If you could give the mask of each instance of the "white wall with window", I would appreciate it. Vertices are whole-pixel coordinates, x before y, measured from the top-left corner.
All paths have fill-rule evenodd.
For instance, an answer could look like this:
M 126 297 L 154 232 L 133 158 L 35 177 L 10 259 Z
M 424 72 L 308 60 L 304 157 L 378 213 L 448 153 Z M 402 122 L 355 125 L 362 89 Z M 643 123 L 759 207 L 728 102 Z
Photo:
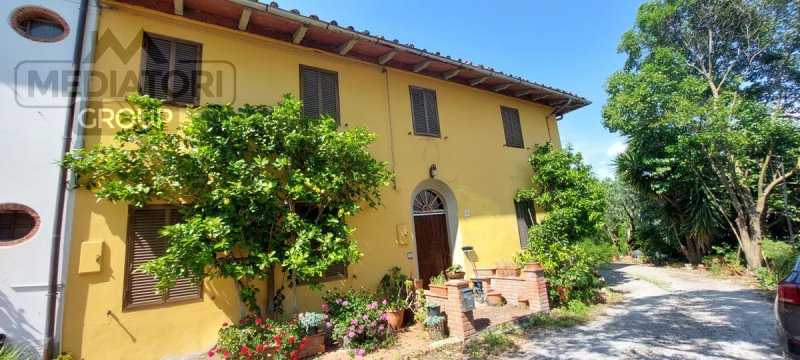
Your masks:
M 79 1 L 44 0 L 33 2 L 21 0 L 5 0 L 0 3 L 0 15 L 7 21 L 0 26 L 0 42 L 7 49 L 0 58 L 0 106 L 3 110 L 0 114 L 0 334 L 7 336 L 6 344 L 29 346 L 35 351 L 41 346 L 44 334 L 51 242 L 59 169 L 56 162 L 60 159 L 68 106 L 68 81 L 78 31 Z M 87 22 L 89 27 L 83 40 L 85 45 L 93 37 L 96 9 L 94 1 L 90 1 Z

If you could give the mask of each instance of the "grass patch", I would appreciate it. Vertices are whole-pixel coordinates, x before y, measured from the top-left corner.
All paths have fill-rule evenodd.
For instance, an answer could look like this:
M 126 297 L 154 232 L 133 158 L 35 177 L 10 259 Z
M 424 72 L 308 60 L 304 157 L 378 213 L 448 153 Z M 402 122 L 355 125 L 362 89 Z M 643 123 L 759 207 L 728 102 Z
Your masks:
M 670 283 L 660 279 L 655 278 L 648 276 L 641 275 L 637 275 L 639 278 L 652 284 L 666 291 L 670 291 L 671 287 Z
M 463 353 L 467 358 L 474 359 L 478 359 L 493 358 L 518 349 L 520 341 L 523 341 L 523 331 L 518 326 L 511 324 L 503 324 L 495 329 L 489 330 L 476 337 L 469 340 L 464 347 Z

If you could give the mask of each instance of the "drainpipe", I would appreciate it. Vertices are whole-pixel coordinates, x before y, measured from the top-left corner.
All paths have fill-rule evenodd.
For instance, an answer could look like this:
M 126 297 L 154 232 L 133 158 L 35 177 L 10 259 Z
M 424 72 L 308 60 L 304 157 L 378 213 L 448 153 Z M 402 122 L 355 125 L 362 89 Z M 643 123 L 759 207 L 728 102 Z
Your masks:
M 49 267 L 50 271 L 48 281 L 45 334 L 45 342 L 42 355 L 42 360 L 48 360 L 52 358 L 55 346 L 54 338 L 56 321 L 56 307 L 57 303 L 60 254 L 66 197 L 68 172 L 66 168 L 60 167 L 57 189 L 54 223 L 52 232 L 51 253 Z M 71 146 L 78 92 L 78 85 L 81 73 L 81 67 L 89 0 L 80 0 L 79 15 L 72 62 L 72 75 L 69 87 L 69 97 L 61 153 L 61 158 L 70 151 Z
M 547 130 L 549 142 L 552 142 L 552 138 L 550 130 L 549 121 L 550 118 L 570 105 L 572 101 L 572 98 L 569 98 L 565 104 L 558 108 L 553 110 L 552 112 L 545 117 L 545 119 Z M 556 121 L 560 121 L 563 116 L 564 115 L 557 115 L 556 117 Z

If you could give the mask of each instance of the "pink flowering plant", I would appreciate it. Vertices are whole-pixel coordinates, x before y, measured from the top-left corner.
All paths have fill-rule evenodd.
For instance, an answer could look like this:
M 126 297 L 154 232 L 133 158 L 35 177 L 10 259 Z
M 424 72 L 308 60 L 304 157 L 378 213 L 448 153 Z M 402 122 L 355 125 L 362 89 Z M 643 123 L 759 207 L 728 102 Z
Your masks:
M 328 292 L 323 298 L 322 308 L 325 312 L 325 327 L 331 330 L 334 338 L 342 339 L 343 345 L 351 350 L 357 355 L 362 356 L 380 347 L 390 335 L 386 316 L 387 304 L 386 300 L 378 300 L 369 292 L 362 290 L 357 292 L 351 289 L 344 292 Z
M 298 359 L 300 351 L 304 350 L 306 341 L 302 325 L 297 321 L 281 322 L 266 318 L 262 318 L 252 315 L 248 315 L 237 323 L 223 323 L 218 333 L 218 344 L 216 348 L 208 353 L 209 358 L 218 353 L 222 358 L 235 360 L 288 359 Z

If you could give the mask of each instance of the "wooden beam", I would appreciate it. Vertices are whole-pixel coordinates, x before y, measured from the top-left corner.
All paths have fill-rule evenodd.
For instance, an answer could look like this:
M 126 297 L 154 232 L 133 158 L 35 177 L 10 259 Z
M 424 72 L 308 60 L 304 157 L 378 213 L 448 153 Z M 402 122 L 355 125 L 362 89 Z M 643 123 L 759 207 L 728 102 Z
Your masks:
M 345 55 L 356 45 L 359 40 L 356 38 L 352 38 L 340 46 L 338 50 L 339 55 Z
M 454 77 L 464 70 L 460 68 L 456 68 L 448 71 L 443 74 L 443 79 L 448 80 Z
M 184 12 L 184 7 L 183 0 L 174 0 L 174 10 L 176 15 L 178 15 L 183 16 Z
M 301 26 L 294 32 L 292 42 L 295 44 L 300 44 L 300 43 L 304 37 L 308 29 L 308 25 L 305 24 Z
M 250 17 L 252 13 L 252 9 L 248 8 L 244 8 L 240 17 L 239 25 L 238 26 L 239 30 L 246 31 L 249 23 Z
M 420 72 L 429 66 L 432 62 L 431 60 L 425 60 L 425 61 L 418 63 L 413 66 L 413 72 L 418 73 Z
M 504 84 L 500 84 L 494 87 L 493 88 L 492 90 L 496 92 L 498 92 L 506 89 L 512 85 L 512 83 L 508 83 Z
M 482 83 L 490 78 L 490 76 L 482 76 L 484 77 L 475 78 L 470 80 L 469 83 L 470 86 L 476 86 Z
M 539 101 L 545 99 L 551 95 L 549 94 L 545 94 L 547 95 L 540 96 L 533 99 L 531 100 L 534 101 Z
M 519 90 L 514 92 L 514 96 L 519 97 L 527 95 L 534 91 L 532 90 L 534 89 L 528 89 L 524 90 Z
M 392 59 L 395 55 L 399 53 L 399 50 L 395 49 L 393 49 L 379 57 L 378 62 L 381 66 L 385 64 Z

